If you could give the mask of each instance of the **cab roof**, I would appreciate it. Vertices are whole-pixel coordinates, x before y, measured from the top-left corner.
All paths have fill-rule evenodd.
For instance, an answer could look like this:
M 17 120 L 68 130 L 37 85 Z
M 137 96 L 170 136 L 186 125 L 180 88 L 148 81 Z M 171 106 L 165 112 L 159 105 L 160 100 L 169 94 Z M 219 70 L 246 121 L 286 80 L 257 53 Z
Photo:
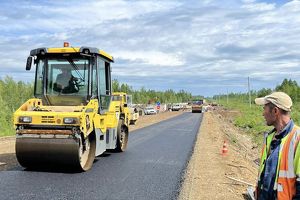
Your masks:
M 45 47 L 34 49 L 30 51 L 30 56 L 43 55 L 47 54 L 70 53 L 74 53 L 91 54 L 97 54 L 103 57 L 112 62 L 114 61 L 113 56 L 110 55 L 104 51 L 97 48 L 91 47 L 87 47 L 84 46 L 80 47 L 63 47 L 45 48 Z
M 121 95 L 119 96 L 124 95 L 128 95 L 124 92 L 113 92 L 112 95 Z

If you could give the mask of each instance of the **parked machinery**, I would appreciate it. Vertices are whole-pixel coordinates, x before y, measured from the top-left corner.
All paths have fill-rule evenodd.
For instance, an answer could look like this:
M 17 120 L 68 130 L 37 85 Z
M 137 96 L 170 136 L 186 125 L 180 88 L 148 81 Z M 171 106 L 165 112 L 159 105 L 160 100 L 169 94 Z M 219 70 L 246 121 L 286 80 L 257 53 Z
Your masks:
M 203 105 L 204 101 L 202 99 L 200 100 L 194 100 L 192 104 L 192 113 L 202 113 Z
M 132 95 L 129 95 L 123 92 L 113 92 L 113 96 L 112 100 L 115 101 L 120 101 L 120 106 L 121 104 L 120 111 L 123 113 L 127 113 L 128 118 L 127 121 L 130 125 L 131 124 L 135 125 L 139 117 L 138 111 L 133 107 L 132 100 Z

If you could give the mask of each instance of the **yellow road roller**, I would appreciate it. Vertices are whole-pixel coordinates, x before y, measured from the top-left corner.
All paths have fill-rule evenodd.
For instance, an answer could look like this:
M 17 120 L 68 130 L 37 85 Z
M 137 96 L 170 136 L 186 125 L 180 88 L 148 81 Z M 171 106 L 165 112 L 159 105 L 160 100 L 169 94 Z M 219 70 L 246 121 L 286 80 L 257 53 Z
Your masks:
M 27 59 L 26 70 L 30 70 L 33 66 L 35 69 L 34 98 L 27 100 L 14 114 L 14 124 L 16 131 L 16 156 L 19 163 L 25 168 L 50 167 L 60 168 L 65 167 L 76 170 L 85 171 L 90 169 L 94 161 L 95 157 L 101 155 L 107 150 L 122 152 L 127 148 L 128 136 L 129 117 L 127 112 L 122 112 L 121 105 L 121 101 L 112 101 L 111 63 L 113 63 L 113 57 L 107 53 L 94 47 L 71 47 L 68 43 L 64 43 L 64 46 L 59 48 L 39 48 L 31 50 L 30 55 Z
M 133 106 L 132 101 L 132 95 L 128 95 L 127 93 L 121 92 L 113 92 L 112 97 L 112 101 L 120 101 L 121 103 L 120 102 L 121 107 L 120 108 L 122 113 L 127 113 L 129 120 L 129 124 L 134 125 L 135 125 L 139 117 L 139 115 L 137 111 Z

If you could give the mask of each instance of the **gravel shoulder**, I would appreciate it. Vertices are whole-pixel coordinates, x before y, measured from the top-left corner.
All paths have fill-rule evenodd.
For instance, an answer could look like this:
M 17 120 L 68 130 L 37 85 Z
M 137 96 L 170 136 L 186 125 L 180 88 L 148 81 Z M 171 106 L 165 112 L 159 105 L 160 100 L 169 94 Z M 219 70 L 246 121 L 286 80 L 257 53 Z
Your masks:
M 16 158 L 15 151 L 15 136 L 11 136 L 7 137 L 4 137 L 0 138 L 0 171 L 8 170 L 12 170 L 15 168 L 19 167 L 19 165 Z M 179 115 L 183 113 L 182 111 L 177 111 L 179 112 L 163 112 L 156 115 L 145 115 L 140 117 L 137 122 L 136 125 L 130 125 L 129 129 L 132 131 L 154 124 L 159 122 Z
M 179 200 L 186 200 L 190 199 L 194 200 L 199 199 L 248 199 L 246 192 L 248 185 L 242 182 L 243 181 L 253 185 L 255 184 L 258 168 L 254 161 L 258 156 L 258 148 L 252 141 L 250 136 L 237 129 L 232 123 L 230 116 L 235 115 L 234 111 L 215 110 L 215 111 L 204 113 L 201 126 L 199 130 L 193 153 L 190 160 L 183 180 L 182 187 L 179 196 Z M 223 142 L 226 141 L 228 145 L 228 151 L 227 155 L 222 155 Z M 232 178 L 239 180 L 235 182 Z

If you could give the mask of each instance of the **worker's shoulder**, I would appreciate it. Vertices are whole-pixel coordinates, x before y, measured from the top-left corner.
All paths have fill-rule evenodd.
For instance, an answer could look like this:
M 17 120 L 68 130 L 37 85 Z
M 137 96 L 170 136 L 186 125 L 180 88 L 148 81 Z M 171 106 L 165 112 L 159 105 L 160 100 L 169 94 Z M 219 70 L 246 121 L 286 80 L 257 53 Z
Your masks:
M 300 126 L 296 125 L 294 125 L 295 131 L 295 137 L 298 139 L 296 140 L 300 140 Z
M 298 132 L 300 131 L 300 126 L 296 124 L 294 124 L 293 128 L 297 130 L 295 131 Z

